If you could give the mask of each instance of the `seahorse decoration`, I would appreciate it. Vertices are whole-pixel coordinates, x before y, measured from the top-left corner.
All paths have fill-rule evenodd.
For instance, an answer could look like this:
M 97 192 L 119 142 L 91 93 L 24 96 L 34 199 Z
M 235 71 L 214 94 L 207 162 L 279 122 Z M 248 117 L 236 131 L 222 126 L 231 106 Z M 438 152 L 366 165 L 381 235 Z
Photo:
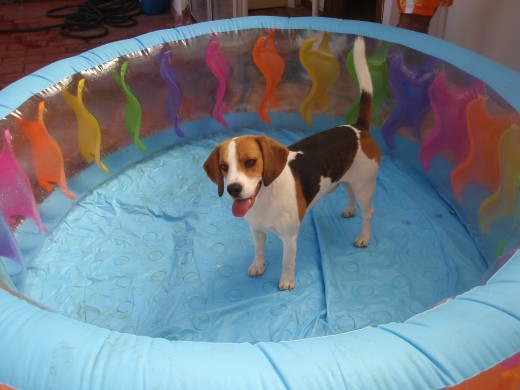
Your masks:
M 42 223 L 31 188 L 30 181 L 23 170 L 18 163 L 11 147 L 11 135 L 9 130 L 5 130 L 3 147 L 0 151 L 0 181 L 2 184 L 2 196 L 0 196 L 0 209 L 9 224 L 15 223 L 20 216 L 32 219 L 36 224 L 40 232 L 48 230 Z
M 500 183 L 500 141 L 503 134 L 513 124 L 514 114 L 509 113 L 495 114 L 491 114 L 486 106 L 490 98 L 483 96 L 479 96 L 469 103 L 466 110 L 470 148 L 466 158 L 457 165 L 451 174 L 451 182 L 453 191 L 458 202 L 463 201 L 463 190 L 470 182 L 476 182 L 480 184 L 490 192 L 494 192 L 498 187 Z
M 45 126 L 43 117 L 45 108 L 45 104 L 42 100 L 39 104 L 37 121 L 33 121 L 16 117 L 15 119 L 19 128 L 29 141 L 31 150 L 31 154 L 37 180 L 39 184 L 46 192 L 51 192 L 57 185 L 62 190 L 63 194 L 72 199 L 76 198 L 74 194 L 68 190 L 66 181 L 63 155 L 60 147 L 56 140 L 49 134 Z
M 66 102 L 73 110 L 76 116 L 78 128 L 78 141 L 81 154 L 85 160 L 89 163 L 95 162 L 105 173 L 109 173 L 108 169 L 103 163 L 100 156 L 101 142 L 101 131 L 100 126 L 96 118 L 88 110 L 84 105 L 82 95 L 85 84 L 85 79 L 81 79 L 78 83 L 77 90 L 77 94 L 73 95 L 66 90 L 62 90 L 62 95 Z
M 479 80 L 462 87 L 447 86 L 447 76 L 445 72 L 441 72 L 437 76 L 429 88 L 429 97 L 433 114 L 435 121 L 435 127 L 429 136 L 425 138 L 421 146 L 420 153 L 420 160 L 425 170 L 429 170 L 431 166 L 431 161 L 434 155 L 448 152 L 455 164 L 459 164 L 467 157 L 469 141 L 466 110 L 469 103 L 484 92 L 484 83 Z
M 212 73 L 218 81 L 218 85 L 215 98 L 215 104 L 212 115 L 222 126 L 228 126 L 228 124 L 223 117 L 223 113 L 228 112 L 228 107 L 224 101 L 224 97 L 226 93 L 228 79 L 230 71 L 230 66 L 226 58 L 219 48 L 219 42 L 217 36 L 213 35 L 206 52 L 206 63 Z
M 499 143 L 499 162 L 500 182 L 495 192 L 489 197 L 483 201 L 478 210 L 478 217 L 480 228 L 483 233 L 489 233 L 491 227 L 494 221 L 502 217 L 507 217 L 512 216 L 516 221 L 520 220 L 520 127 L 516 125 L 512 125 L 501 135 Z M 515 214 L 515 208 L 518 208 Z
M 112 73 L 115 80 L 122 90 L 125 96 L 126 103 L 125 112 L 125 129 L 132 139 L 137 148 L 143 152 L 148 150 L 141 140 L 140 133 L 142 118 L 142 110 L 140 102 L 128 84 L 125 79 L 126 73 L 128 66 L 128 61 L 124 61 L 119 72 L 115 69 L 113 69 Z
M 181 92 L 177 84 L 174 71 L 167 65 L 172 52 L 171 50 L 170 50 L 163 53 L 159 59 L 160 75 L 165 82 L 168 88 L 167 101 L 167 111 L 174 128 L 176 134 L 180 137 L 184 137 L 184 134 L 179 126 L 179 112 L 181 100 Z
M 274 38 L 276 30 L 270 29 L 268 34 L 259 37 L 255 43 L 253 50 L 253 58 L 256 65 L 264 77 L 266 83 L 263 96 L 258 108 L 258 113 L 261 120 L 265 123 L 271 123 L 267 110 L 267 106 L 273 109 L 278 108 L 275 92 L 278 85 L 284 73 L 285 67 L 285 63 L 283 59 L 276 49 Z
M 323 32 L 319 40 L 315 37 L 311 37 L 304 41 L 300 49 L 299 55 L 301 64 L 310 75 L 312 82 L 311 90 L 301 106 L 300 111 L 304 120 L 308 125 L 312 125 L 312 109 L 316 103 L 323 112 L 328 108 L 329 102 L 329 91 L 339 76 L 340 72 L 340 66 L 336 55 L 331 52 L 329 45 L 330 32 Z
M 437 61 L 435 58 L 430 58 L 420 65 L 413 68 L 408 68 L 404 63 L 403 55 L 397 55 L 392 60 L 389 67 L 388 80 L 393 93 L 396 99 L 396 106 L 392 114 L 381 128 L 381 132 L 387 146 L 392 150 L 396 147 L 394 138 L 400 128 L 407 126 L 412 128 L 413 135 L 415 139 L 420 140 L 421 136 L 421 126 L 425 116 L 430 110 L 430 103 L 428 93 L 428 89 L 432 82 L 435 76 L 435 72 L 434 67 Z

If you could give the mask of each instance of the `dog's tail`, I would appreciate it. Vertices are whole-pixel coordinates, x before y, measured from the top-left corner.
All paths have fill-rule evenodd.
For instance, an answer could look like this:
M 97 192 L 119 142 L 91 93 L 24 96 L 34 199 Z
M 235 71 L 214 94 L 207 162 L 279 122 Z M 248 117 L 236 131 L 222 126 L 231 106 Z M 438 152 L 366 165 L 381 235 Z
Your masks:
M 354 66 L 358 82 L 361 95 L 360 98 L 360 106 L 357 120 L 354 126 L 361 131 L 368 131 L 371 122 L 373 101 L 373 87 L 371 78 L 365 53 L 365 40 L 361 37 L 357 37 L 355 41 L 353 49 L 354 56 Z

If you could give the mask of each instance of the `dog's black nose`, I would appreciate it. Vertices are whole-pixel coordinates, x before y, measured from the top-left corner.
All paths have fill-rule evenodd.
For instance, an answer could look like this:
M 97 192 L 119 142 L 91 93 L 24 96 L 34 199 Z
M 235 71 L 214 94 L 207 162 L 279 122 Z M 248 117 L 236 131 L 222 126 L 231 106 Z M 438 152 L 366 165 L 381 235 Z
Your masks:
M 238 197 L 240 194 L 242 190 L 242 185 L 238 183 L 234 183 L 227 186 L 227 192 L 233 197 Z

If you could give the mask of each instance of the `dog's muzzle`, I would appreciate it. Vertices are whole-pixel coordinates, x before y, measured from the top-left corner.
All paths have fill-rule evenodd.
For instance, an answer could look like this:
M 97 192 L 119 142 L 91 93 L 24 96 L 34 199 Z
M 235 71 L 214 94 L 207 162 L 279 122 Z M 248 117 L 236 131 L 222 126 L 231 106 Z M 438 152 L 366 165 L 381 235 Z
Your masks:
M 234 183 L 227 186 L 227 191 L 230 196 L 234 198 L 239 198 L 243 188 L 241 184 L 239 183 Z
M 232 212 L 235 217 L 244 217 L 248 210 L 254 205 L 257 196 L 263 183 L 259 182 L 256 188 L 254 193 L 251 197 L 244 199 L 238 197 L 242 191 L 243 188 L 241 184 L 235 183 L 228 185 L 227 190 L 230 195 L 235 199 L 232 208 Z

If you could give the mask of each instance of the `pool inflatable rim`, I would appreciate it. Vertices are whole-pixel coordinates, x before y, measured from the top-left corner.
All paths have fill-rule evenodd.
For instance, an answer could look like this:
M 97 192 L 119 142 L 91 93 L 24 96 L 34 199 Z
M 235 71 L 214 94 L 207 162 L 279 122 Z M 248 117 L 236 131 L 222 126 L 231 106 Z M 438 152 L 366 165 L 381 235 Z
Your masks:
M 175 341 L 131 335 L 107 330 L 40 309 L 0 289 L 0 323 L 5 324 L 0 335 L 3 353 L 0 368 L 0 381 L 24 388 L 114 388 L 143 388 L 183 386 L 193 388 L 222 387 L 303 388 L 321 387 L 337 388 L 341 385 L 348 388 L 439 388 L 456 384 L 485 370 L 520 351 L 520 307 L 514 302 L 520 291 L 520 250 L 483 286 L 478 286 L 455 298 L 411 318 L 403 323 L 393 323 L 336 335 L 279 343 L 237 344 Z

